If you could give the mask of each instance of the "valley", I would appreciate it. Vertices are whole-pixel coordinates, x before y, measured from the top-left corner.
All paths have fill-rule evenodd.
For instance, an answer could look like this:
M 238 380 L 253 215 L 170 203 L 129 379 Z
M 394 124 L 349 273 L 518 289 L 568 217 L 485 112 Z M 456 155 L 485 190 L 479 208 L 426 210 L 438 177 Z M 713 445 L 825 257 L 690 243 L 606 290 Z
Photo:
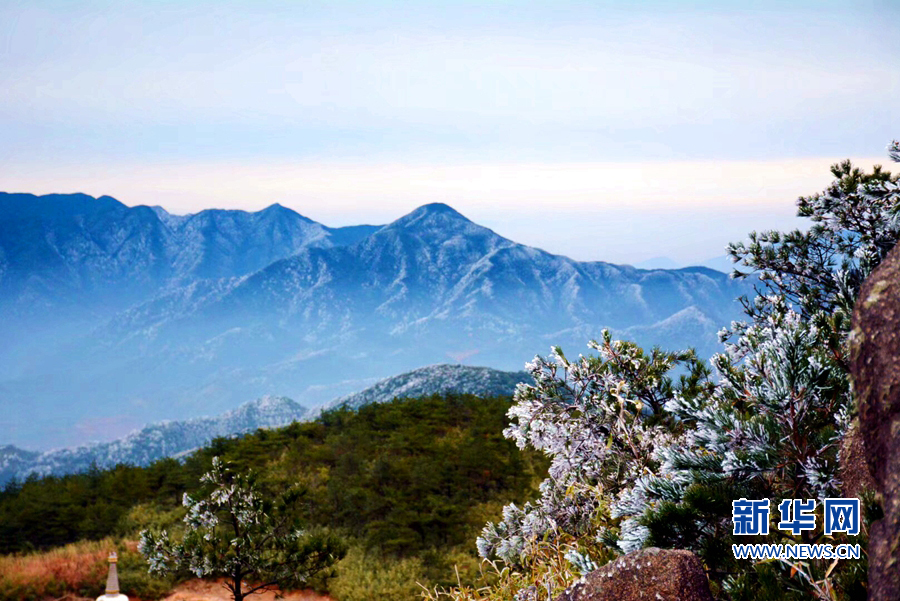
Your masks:
M 9 412 L 0 423 L 0 441 L 34 452 L 115 440 L 150 423 L 221 414 L 262 396 L 285 396 L 310 409 L 387 377 L 448 360 L 513 372 L 554 344 L 576 354 L 606 329 L 647 346 L 694 347 L 704 357 L 717 350 L 717 330 L 741 314 L 736 298 L 751 288 L 707 267 L 645 270 L 602 262 L 581 262 L 516 243 L 472 222 L 444 203 L 427 204 L 385 226 L 326 227 L 277 204 L 258 212 L 212 210 L 176 217 L 157 207 L 129 207 L 108 196 L 0 194 L 0 313 L 6 317 L 0 324 L 0 389 Z

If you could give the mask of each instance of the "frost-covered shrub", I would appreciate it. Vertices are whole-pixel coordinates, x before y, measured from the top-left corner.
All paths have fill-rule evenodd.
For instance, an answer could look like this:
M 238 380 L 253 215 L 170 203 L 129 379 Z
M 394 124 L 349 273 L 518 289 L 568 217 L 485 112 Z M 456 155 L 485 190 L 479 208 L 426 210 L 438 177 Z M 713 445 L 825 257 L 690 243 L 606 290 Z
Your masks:
M 541 573 L 539 549 L 555 540 L 571 564 L 560 570 L 570 576 L 590 569 L 595 559 L 579 550 L 600 543 L 621 552 L 650 544 L 695 550 L 706 562 L 713 576 L 734 599 L 752 595 L 755 587 L 832 599 L 847 595 L 865 573 L 857 567 L 827 567 L 820 560 L 782 567 L 730 562 L 731 500 L 738 498 L 821 498 L 838 494 L 838 445 L 854 412 L 847 362 L 847 339 L 852 311 L 862 283 L 900 239 L 900 181 L 879 167 L 866 174 L 845 161 L 831 168 L 836 179 L 825 192 L 797 200 L 798 214 L 812 222 L 806 231 L 750 233 L 749 243 L 731 244 L 728 250 L 738 267 L 733 277 L 758 276 L 757 297 L 741 299 L 748 319 L 721 332 L 726 351 L 712 358 L 715 378 L 688 352 L 646 354 L 633 343 L 612 340 L 606 332 L 602 343 L 590 345 L 600 356 L 569 361 L 557 347 L 549 359 L 537 358 L 528 367 L 536 383 L 518 388 L 505 435 L 521 446 L 542 450 L 553 460 L 539 499 L 522 507 L 506 506 L 501 522 L 487 525 L 477 543 L 480 555 L 533 574 Z M 524 575 L 517 580 L 524 598 L 540 589 Z M 892 159 L 900 162 L 900 143 L 893 141 L 888 150 Z M 688 374 L 676 383 L 671 374 L 678 367 Z
M 769 313 L 765 321 L 748 326 L 735 344 L 713 359 L 720 380 L 707 396 L 687 398 L 675 394 L 665 407 L 688 426 L 677 443 L 658 448 L 656 456 L 660 466 L 657 474 L 640 480 L 617 504 L 613 514 L 626 518 L 622 532 L 642 527 L 640 536 L 622 543 L 627 552 L 648 543 L 661 546 L 687 548 L 706 553 L 708 562 L 718 563 L 712 550 L 725 547 L 731 528 L 730 501 L 737 498 L 824 498 L 838 495 L 838 444 L 848 424 L 852 403 L 847 377 L 826 348 L 820 345 L 816 327 L 802 320 L 799 314 L 786 308 Z
M 549 358 L 538 357 L 527 366 L 535 382 L 531 385 L 520 384 L 515 394 L 515 404 L 508 413 L 513 423 L 503 433 L 521 448 L 530 446 L 547 454 L 551 459 L 548 477 L 540 484 L 540 498 L 521 507 L 510 505 L 504 508 L 502 522 L 488 524 L 477 542 L 480 555 L 489 559 L 498 558 L 509 564 L 520 564 L 530 553 L 534 543 L 565 534 L 578 537 L 591 531 L 608 512 L 608 504 L 621 491 L 658 468 L 654 450 L 673 441 L 678 428 L 663 407 L 676 391 L 690 397 L 706 385 L 707 371 L 691 352 L 665 353 L 656 348 L 648 354 L 634 343 L 614 340 L 604 331 L 602 342 L 589 344 L 600 356 L 580 356 L 572 362 L 556 347 Z M 690 373 L 675 382 L 671 372 L 678 366 Z

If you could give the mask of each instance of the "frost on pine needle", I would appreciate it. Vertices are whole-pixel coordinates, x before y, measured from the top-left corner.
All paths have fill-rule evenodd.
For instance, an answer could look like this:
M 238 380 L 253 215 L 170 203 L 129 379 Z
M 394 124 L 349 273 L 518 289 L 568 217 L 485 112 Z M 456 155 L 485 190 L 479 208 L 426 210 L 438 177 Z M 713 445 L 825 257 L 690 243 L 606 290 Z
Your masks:
M 527 366 L 534 380 L 534 385 L 520 385 L 515 392 L 515 403 L 508 413 L 512 424 L 503 433 L 521 448 L 529 447 L 545 452 L 551 459 L 548 477 L 540 486 L 540 498 L 521 507 L 506 506 L 502 522 L 487 525 L 478 541 L 479 553 L 486 558 L 498 558 L 510 564 L 519 564 L 529 553 L 529 545 L 562 532 L 573 534 L 588 532 L 597 514 L 612 498 L 639 478 L 653 473 L 656 468 L 655 448 L 675 440 L 666 422 L 664 406 L 681 384 L 675 385 L 670 374 L 677 366 L 686 367 L 693 375 L 690 386 L 705 378 L 705 370 L 691 352 L 667 353 L 655 349 L 647 353 L 635 343 L 613 340 L 608 331 L 604 331 L 602 340 L 589 345 L 598 355 L 569 360 L 558 347 L 553 348 L 549 357 L 537 357 Z
M 888 147 L 888 152 L 891 159 L 895 162 L 900 162 L 900 141 L 895 140 L 890 143 Z
M 712 358 L 708 367 L 690 352 L 644 351 L 634 343 L 613 340 L 608 332 L 588 346 L 597 354 L 570 359 L 557 347 L 526 365 L 534 384 L 518 386 L 505 435 L 522 448 L 538 449 L 550 458 L 550 468 L 536 501 L 506 507 L 501 521 L 487 524 L 477 542 L 481 557 L 502 561 L 522 575 L 510 598 L 533 598 L 551 565 L 559 578 L 573 578 L 606 553 L 629 552 L 648 545 L 687 549 L 698 553 L 728 598 L 756 598 L 761 581 L 753 563 L 733 563 L 727 545 L 732 535 L 731 502 L 735 499 L 822 498 L 839 495 L 838 450 L 855 412 L 847 369 L 850 319 L 862 283 L 900 239 L 900 180 L 878 166 L 866 174 L 846 161 L 831 167 L 836 180 L 822 193 L 797 199 L 798 215 L 810 221 L 808 230 L 752 232 L 748 241 L 727 245 L 735 270 L 732 277 L 753 279 L 755 294 L 740 299 L 746 317 L 720 330 L 723 351 Z M 770 572 L 774 594 L 785 587 L 813 593 L 820 584 L 832 592 L 840 569 L 808 562 L 797 580 L 791 572 Z M 554 556 L 543 552 L 547 545 L 564 548 L 568 566 L 554 565 Z M 900 142 L 889 145 L 890 158 L 900 162 Z M 840 578 L 856 578 L 850 568 Z
M 565 559 L 571 563 L 582 577 L 587 575 L 597 569 L 596 564 L 588 557 L 577 550 L 573 549 L 564 554 Z

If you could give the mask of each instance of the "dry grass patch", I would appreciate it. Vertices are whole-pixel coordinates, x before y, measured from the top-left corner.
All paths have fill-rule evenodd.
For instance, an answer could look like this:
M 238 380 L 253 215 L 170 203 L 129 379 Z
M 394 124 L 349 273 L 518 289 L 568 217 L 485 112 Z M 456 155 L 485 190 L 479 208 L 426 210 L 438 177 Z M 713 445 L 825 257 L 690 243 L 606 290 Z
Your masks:
M 94 598 L 103 593 L 108 571 L 108 554 L 115 549 L 119 554 L 118 571 L 122 592 L 134 599 L 160 599 L 172 588 L 173 582 L 149 576 L 146 564 L 137 551 L 137 541 L 118 541 L 108 538 L 98 541 L 78 542 L 48 551 L 6 556 L 0 556 L 0 601 L 43 601 L 49 599 L 65 599 L 69 601 L 81 598 Z
M 96 595 L 104 587 L 107 570 L 107 558 L 110 551 L 116 548 L 112 540 L 107 539 L 100 541 L 75 543 L 46 552 L 0 557 L 0 600 L 35 600 L 72 594 L 84 596 Z

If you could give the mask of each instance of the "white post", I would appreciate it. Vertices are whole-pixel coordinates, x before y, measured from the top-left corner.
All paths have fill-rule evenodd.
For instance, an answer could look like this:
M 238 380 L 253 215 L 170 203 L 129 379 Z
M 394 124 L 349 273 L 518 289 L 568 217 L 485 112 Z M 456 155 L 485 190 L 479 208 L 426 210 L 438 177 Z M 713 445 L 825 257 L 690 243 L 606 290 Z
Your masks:
M 119 586 L 117 570 L 117 553 L 114 551 L 109 554 L 109 568 L 105 594 L 97 598 L 97 601 L 128 601 L 127 596 L 121 594 L 119 590 Z

